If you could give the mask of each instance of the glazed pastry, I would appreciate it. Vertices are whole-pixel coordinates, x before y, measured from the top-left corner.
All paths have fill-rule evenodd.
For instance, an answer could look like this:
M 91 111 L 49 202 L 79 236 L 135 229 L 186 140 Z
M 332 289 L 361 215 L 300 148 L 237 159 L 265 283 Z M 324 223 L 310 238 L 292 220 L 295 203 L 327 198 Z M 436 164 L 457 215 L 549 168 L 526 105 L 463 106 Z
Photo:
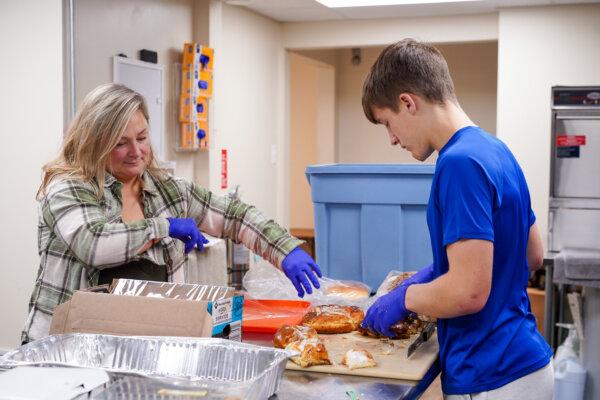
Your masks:
M 360 308 L 353 306 L 326 305 L 316 307 L 303 316 L 302 324 L 313 328 L 319 333 L 329 334 L 346 333 L 357 330 L 364 317 L 364 313 Z
M 389 339 L 409 339 L 412 335 L 420 333 L 424 325 L 423 321 L 417 317 L 412 317 L 410 316 L 405 319 L 394 324 L 389 328 L 395 335 Z M 379 334 L 370 330 L 359 327 L 358 331 L 361 335 L 366 336 L 377 338 L 383 338 L 388 337 Z
M 317 332 L 312 328 L 306 326 L 290 325 L 283 325 L 275 334 L 273 340 L 274 347 L 279 348 L 286 348 L 287 345 L 292 342 L 301 341 L 307 339 L 317 338 Z
M 331 364 L 327 350 L 321 341 L 317 338 L 312 338 L 299 341 L 291 342 L 286 346 L 286 350 L 293 350 L 301 353 L 297 356 L 291 357 L 291 361 L 304 368 L 316 365 L 329 365 Z

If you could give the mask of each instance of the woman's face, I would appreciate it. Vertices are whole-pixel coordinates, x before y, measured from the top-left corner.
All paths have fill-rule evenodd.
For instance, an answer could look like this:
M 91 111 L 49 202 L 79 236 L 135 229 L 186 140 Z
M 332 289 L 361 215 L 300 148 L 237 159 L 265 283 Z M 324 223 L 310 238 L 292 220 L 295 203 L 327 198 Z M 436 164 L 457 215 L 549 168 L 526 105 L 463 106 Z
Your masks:
M 109 158 L 107 168 L 119 181 L 124 182 L 129 181 L 138 177 L 144 172 L 150 157 L 150 141 L 147 121 L 142 112 L 138 110 L 133 115 L 129 121 L 124 132 L 116 146 L 111 152 Z

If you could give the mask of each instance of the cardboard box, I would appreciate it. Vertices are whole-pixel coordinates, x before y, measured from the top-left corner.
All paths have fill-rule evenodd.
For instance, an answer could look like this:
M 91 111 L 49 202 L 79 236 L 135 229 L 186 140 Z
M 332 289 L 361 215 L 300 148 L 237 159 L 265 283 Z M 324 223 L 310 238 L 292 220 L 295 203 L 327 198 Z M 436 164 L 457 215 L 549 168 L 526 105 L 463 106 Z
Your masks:
M 96 333 L 122 335 L 159 336 L 216 337 L 241 341 L 241 327 L 243 308 L 243 297 L 236 295 L 233 288 L 209 286 L 126 280 L 116 280 L 133 282 L 127 291 L 121 294 L 80 291 L 75 292 L 71 300 L 60 305 L 55 310 L 50 329 L 50 334 L 70 333 Z M 110 290 L 114 292 L 118 285 L 113 283 Z
M 198 79 L 198 93 L 197 91 L 198 96 L 208 98 L 212 98 L 213 88 L 213 79 L 212 72 L 207 70 L 201 70 Z
M 199 56 L 201 52 L 201 46 L 196 43 L 185 43 L 183 51 L 183 60 L 182 64 L 186 64 L 191 65 L 199 63 Z
M 194 148 L 195 141 L 194 139 L 196 130 L 197 123 L 193 122 L 187 123 L 180 123 L 180 136 L 179 145 L 180 149 L 189 150 L 193 150 Z
M 181 95 L 180 100 L 179 111 L 180 109 L 179 118 L 180 122 L 188 123 L 192 123 L 196 121 L 197 117 L 197 109 L 196 98 L 192 96 L 186 95 Z
M 208 99 L 204 97 L 197 97 L 196 100 L 196 106 L 197 120 L 202 121 L 208 121 Z
M 203 64 L 202 67 L 207 70 L 212 71 L 213 69 L 214 50 L 211 48 L 205 46 L 201 46 L 199 61 L 200 62 L 208 58 L 208 62 Z

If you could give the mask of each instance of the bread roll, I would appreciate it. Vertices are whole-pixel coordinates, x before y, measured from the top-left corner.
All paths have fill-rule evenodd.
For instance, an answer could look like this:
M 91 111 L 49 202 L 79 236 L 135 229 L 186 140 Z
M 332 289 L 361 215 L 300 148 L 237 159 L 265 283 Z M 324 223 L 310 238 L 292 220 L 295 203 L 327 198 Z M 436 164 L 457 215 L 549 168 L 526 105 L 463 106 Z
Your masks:
M 342 359 L 341 363 L 351 369 L 363 368 L 376 366 L 376 363 L 373 357 L 367 350 L 363 349 L 352 349 L 348 350 Z
M 325 294 L 328 295 L 342 296 L 347 298 L 354 299 L 368 298 L 370 294 L 369 289 L 362 285 L 357 283 L 345 283 L 335 284 L 330 286 L 325 289 Z

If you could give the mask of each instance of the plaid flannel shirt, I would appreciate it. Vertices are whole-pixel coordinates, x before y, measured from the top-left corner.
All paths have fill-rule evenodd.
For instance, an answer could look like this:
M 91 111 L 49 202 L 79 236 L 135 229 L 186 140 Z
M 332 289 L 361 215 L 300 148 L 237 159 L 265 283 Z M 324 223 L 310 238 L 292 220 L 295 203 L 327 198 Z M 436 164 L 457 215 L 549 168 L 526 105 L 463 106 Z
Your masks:
M 118 266 L 134 260 L 146 259 L 158 265 L 166 265 L 168 280 L 172 282 L 184 282 L 182 266 L 186 259 L 183 242 L 168 236 L 169 226 L 168 217 L 196 219 L 200 230 L 213 236 L 232 239 L 235 243 L 242 243 L 251 250 L 278 267 L 288 253 L 302 243 L 273 221 L 266 217 L 254 207 L 224 196 L 219 196 L 190 182 L 172 177 L 160 180 L 146 172 L 143 177 L 143 188 L 142 195 L 145 220 L 126 223 L 122 221 L 121 183 L 108 173 L 104 186 L 104 197 L 99 201 L 91 183 L 72 179 L 55 179 L 49 186 L 39 204 L 38 247 L 41 261 L 30 303 L 30 310 L 22 335 L 22 341 L 26 342 L 47 336 L 54 308 L 58 305 L 70 299 L 75 290 L 97 285 L 100 269 Z M 153 238 L 159 241 L 145 252 L 138 254 L 139 250 Z

